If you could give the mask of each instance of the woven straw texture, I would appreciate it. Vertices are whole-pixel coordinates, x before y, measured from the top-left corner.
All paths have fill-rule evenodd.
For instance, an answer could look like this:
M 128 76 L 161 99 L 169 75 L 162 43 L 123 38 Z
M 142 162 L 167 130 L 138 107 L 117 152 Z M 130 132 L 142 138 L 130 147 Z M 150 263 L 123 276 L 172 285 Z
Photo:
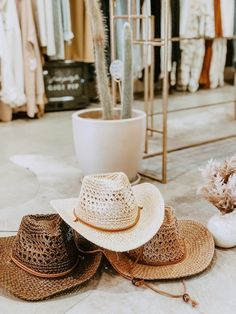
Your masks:
M 159 229 L 164 219 L 164 202 L 162 196 L 157 188 L 153 185 L 149 183 L 144 183 L 132 187 L 133 194 L 138 205 L 144 207 L 140 212 L 140 217 L 136 225 L 131 228 L 124 231 L 114 232 L 109 232 L 98 230 L 84 224 L 79 221 L 74 221 L 73 209 L 78 203 L 78 198 L 55 200 L 50 202 L 53 207 L 66 222 L 69 225 L 86 239 L 103 248 L 119 252 L 134 249 L 142 245 L 151 239 Z
M 180 234 L 176 217 L 172 208 L 167 206 L 165 209 L 165 216 L 164 221 L 159 230 L 156 234 L 150 241 L 146 243 L 140 248 L 127 252 L 128 256 L 135 261 L 137 257 L 140 264 L 152 265 L 157 266 L 174 264 L 182 260 L 185 256 L 185 246 L 184 241 Z
M 132 225 L 136 220 L 138 213 L 138 206 L 128 179 L 124 173 L 109 173 L 111 174 L 86 175 L 83 180 L 79 197 L 78 204 L 76 207 L 76 215 L 86 222 L 100 228 L 109 229 L 121 229 Z
M 57 278 L 41 278 L 31 274 L 22 269 L 11 260 L 11 255 L 23 265 L 35 271 L 46 274 L 60 273 L 69 269 L 73 266 L 78 258 L 78 252 L 73 240 L 72 233 L 69 228 L 58 215 L 45 215 L 25 216 L 22 220 L 17 236 L 0 238 L 0 287 L 15 296 L 28 301 L 35 301 L 47 299 L 57 295 L 61 295 L 79 287 L 83 283 L 89 279 L 96 273 L 101 261 L 102 254 L 98 253 L 87 256 L 80 255 L 78 265 L 67 275 Z
M 176 264 L 157 266 L 141 264 L 141 263 L 134 264 L 134 260 L 130 258 L 126 253 L 118 253 L 106 250 L 105 251 L 105 255 L 111 264 L 117 271 L 126 275 L 141 279 L 153 280 L 162 279 L 176 279 L 191 276 L 199 273 L 206 269 L 210 264 L 214 255 L 214 241 L 212 236 L 204 226 L 197 222 L 188 220 L 178 221 L 180 235 L 184 239 L 185 249 L 185 258 Z

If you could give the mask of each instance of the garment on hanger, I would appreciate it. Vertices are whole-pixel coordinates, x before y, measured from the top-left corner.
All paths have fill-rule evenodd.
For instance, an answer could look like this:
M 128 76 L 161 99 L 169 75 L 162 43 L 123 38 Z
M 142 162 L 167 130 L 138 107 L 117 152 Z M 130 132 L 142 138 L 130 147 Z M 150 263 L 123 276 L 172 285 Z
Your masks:
M 213 40 L 209 39 L 211 40 L 205 40 L 205 53 L 202 70 L 199 82 L 202 87 L 206 89 L 209 89 L 210 87 L 210 69 L 212 57 L 212 50 Z
M 42 67 L 41 59 L 38 42 L 36 30 L 35 23 L 33 15 L 32 4 L 31 0 L 21 0 L 18 2 L 19 6 L 19 14 L 22 37 L 23 54 L 24 62 L 24 78 L 26 97 L 26 101 L 27 115 L 33 118 L 37 114 L 42 114 L 44 110 L 44 85 Z
M 85 7 L 84 0 L 70 0 L 70 8 L 71 14 L 72 30 L 74 37 L 71 44 L 65 44 L 65 59 L 93 63 L 94 61 L 93 43 L 92 36 L 88 14 Z
M 150 19 L 142 19 L 142 39 L 144 40 L 148 40 L 152 39 L 152 31 L 151 26 L 152 28 L 152 23 Z M 149 65 L 150 66 L 152 62 L 151 57 L 152 59 L 151 53 L 152 55 L 152 50 L 151 46 L 148 45 L 144 45 L 143 48 L 143 66 Z M 142 4 L 142 15 L 145 16 L 151 16 L 151 0 L 144 0 Z
M 55 37 L 54 30 L 53 8 L 53 0 L 44 0 L 45 13 L 46 22 L 47 40 L 47 48 L 46 52 L 48 56 L 54 56 L 56 53 Z
M 1 101 L 13 108 L 18 106 L 22 106 L 26 100 L 24 90 L 23 56 L 22 49 L 22 40 L 18 17 L 17 12 L 16 4 L 15 0 L 0 0 L 0 43 L 1 81 Z
M 116 51 L 116 58 L 122 60 L 123 58 L 123 26 L 125 22 L 124 20 L 118 19 L 116 23 L 115 31 Z M 129 8 L 128 6 L 129 2 L 126 0 L 117 0 L 116 2 L 115 11 L 115 15 L 124 15 L 133 14 L 140 15 L 140 10 L 141 10 L 139 1 L 137 1 L 137 5 L 138 6 Z M 140 45 L 133 45 L 133 58 L 135 61 L 133 65 L 133 74 L 134 78 L 138 78 L 142 76 L 143 63 L 142 58 L 142 49 Z M 134 40 L 139 38 L 141 34 L 139 30 L 139 34 L 136 34 L 136 27 L 135 22 L 132 26 L 133 32 L 133 36 Z
M 227 45 L 227 40 L 224 38 L 220 38 L 223 36 L 229 31 L 229 26 L 228 22 L 222 22 L 227 19 L 222 15 L 226 13 L 226 7 L 228 4 L 228 2 L 224 2 L 224 0 L 214 0 L 215 22 L 215 29 L 216 37 L 213 41 L 212 48 L 212 55 L 210 69 L 209 73 L 210 81 L 210 88 L 215 88 L 219 86 L 224 86 L 224 70 L 226 61 Z M 225 6 L 223 2 L 227 4 Z M 222 11 L 222 6 L 224 8 Z
M 227 48 L 227 39 L 223 38 L 217 38 L 213 40 L 212 51 L 212 58 L 210 70 L 210 82 L 211 82 L 210 86 L 211 88 L 215 88 L 219 86 L 223 86 L 224 84 L 224 72 L 226 60 Z
M 47 37 L 46 18 L 45 4 L 44 0 L 33 0 L 32 2 L 33 8 L 34 18 L 36 22 L 36 26 L 37 32 L 41 47 L 46 47 L 47 45 Z
M 213 0 L 199 0 L 197 1 L 193 0 L 180 0 L 180 35 L 182 38 L 203 37 L 214 37 L 215 33 L 214 8 Z M 205 42 L 202 38 L 200 39 L 189 39 L 181 41 L 181 66 L 180 64 L 181 72 L 181 77 L 180 81 L 183 89 L 187 89 L 191 92 L 196 92 L 199 87 L 199 81 L 204 59 L 205 51 Z
M 62 17 L 63 35 L 64 41 L 69 42 L 73 39 L 74 35 L 72 31 L 71 21 L 70 4 L 69 0 L 61 0 Z
M 65 58 L 64 47 L 64 40 L 62 16 L 62 8 L 61 1 L 53 1 L 52 4 L 53 4 L 52 9 L 53 7 L 53 25 L 54 29 L 55 49 L 55 55 L 53 55 L 49 58 L 52 60 L 62 60 Z
M 234 7 L 235 5 L 234 0 L 221 0 L 220 3 L 221 13 L 222 27 L 222 31 L 223 37 L 232 37 L 234 32 L 234 12 L 235 8 Z
M 171 12 L 171 8 L 169 0 L 167 3 L 168 5 L 168 38 L 171 38 L 172 30 L 171 24 L 172 26 Z M 172 61 L 171 63 L 172 57 L 172 43 L 170 40 L 168 43 L 168 63 L 167 68 L 168 66 L 168 72 L 170 72 L 172 67 Z M 164 76 L 164 52 L 165 50 L 163 46 L 161 48 L 161 71 L 160 78 L 163 78 Z M 163 7 L 161 10 L 161 38 L 164 39 L 164 20 Z

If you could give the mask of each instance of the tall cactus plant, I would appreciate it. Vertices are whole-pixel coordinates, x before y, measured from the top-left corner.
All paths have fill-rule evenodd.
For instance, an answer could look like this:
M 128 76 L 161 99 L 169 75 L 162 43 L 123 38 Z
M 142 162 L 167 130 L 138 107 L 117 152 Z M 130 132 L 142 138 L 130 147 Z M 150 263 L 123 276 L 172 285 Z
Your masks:
M 94 45 L 95 61 L 95 65 L 97 85 L 98 94 L 101 104 L 103 111 L 103 119 L 109 119 L 107 120 L 113 119 L 113 106 L 112 99 L 110 91 L 109 82 L 109 78 L 106 63 L 105 53 L 107 36 L 103 21 L 104 19 L 101 9 L 99 0 L 85 0 L 86 6 L 88 12 L 91 25 L 92 34 Z
M 122 111 L 121 115 L 122 119 L 127 119 L 132 117 L 133 92 L 133 70 L 132 49 L 132 31 L 129 23 L 125 23 L 123 29 L 123 38 L 124 42 L 123 49 L 123 70 L 122 91 L 121 101 L 122 103 Z

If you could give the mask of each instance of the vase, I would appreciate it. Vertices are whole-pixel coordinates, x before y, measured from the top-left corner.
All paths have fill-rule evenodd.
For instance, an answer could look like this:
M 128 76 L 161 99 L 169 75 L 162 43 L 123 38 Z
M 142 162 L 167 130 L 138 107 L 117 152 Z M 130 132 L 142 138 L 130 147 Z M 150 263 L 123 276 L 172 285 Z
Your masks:
M 144 149 L 146 129 L 146 113 L 140 110 L 132 110 L 132 118 L 126 119 L 120 119 L 120 109 L 114 109 L 114 120 L 102 120 L 102 110 L 100 109 L 87 109 L 76 112 L 72 115 L 73 129 L 73 133 L 75 149 L 78 162 L 83 175 L 99 173 L 115 172 L 120 171 L 125 172 L 131 182 L 135 181 L 143 155 Z
M 227 214 L 222 215 L 224 214 L 219 213 L 210 218 L 207 225 L 208 229 L 212 234 L 214 238 L 216 246 L 223 248 L 231 248 L 235 246 L 236 246 L 236 211 L 232 212 Z

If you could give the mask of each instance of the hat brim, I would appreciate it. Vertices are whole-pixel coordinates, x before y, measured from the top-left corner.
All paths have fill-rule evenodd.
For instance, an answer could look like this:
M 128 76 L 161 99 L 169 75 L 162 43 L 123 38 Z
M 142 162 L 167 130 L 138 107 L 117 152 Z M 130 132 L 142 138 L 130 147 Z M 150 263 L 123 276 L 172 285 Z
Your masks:
M 178 221 L 180 233 L 184 240 L 185 241 L 186 253 L 184 260 L 173 265 L 157 266 L 151 266 L 137 263 L 136 265 L 133 260 L 129 258 L 126 253 L 119 253 L 106 250 L 103 252 L 110 263 L 119 273 L 136 278 L 150 280 L 173 279 L 182 278 L 198 274 L 206 269 L 210 264 L 214 255 L 214 249 L 215 247 L 213 238 L 209 231 L 204 226 L 197 222 L 188 220 L 181 220 L 183 221 Z M 132 268 L 132 274 L 130 273 Z
M 8 237 L 0 238 L 0 287 L 16 297 L 29 301 L 38 301 L 43 300 L 72 291 L 79 287 L 82 284 L 94 276 L 101 262 L 102 254 L 99 252 L 95 254 L 90 254 L 85 257 L 80 259 L 77 267 L 68 275 L 63 277 L 50 279 L 40 278 L 30 274 L 15 265 L 11 260 L 11 250 L 15 237 Z
M 124 231 L 112 232 L 101 231 L 86 225 L 78 221 L 74 221 L 73 209 L 77 206 L 78 202 L 77 198 L 54 200 L 50 202 L 52 206 L 66 223 L 88 240 L 100 247 L 114 251 L 121 252 L 137 248 L 150 240 L 159 229 L 164 219 L 164 201 L 157 187 L 149 183 L 144 183 L 132 187 L 133 192 L 137 201 L 138 205 L 143 207 L 140 213 L 140 217 L 138 223 L 130 229 Z

